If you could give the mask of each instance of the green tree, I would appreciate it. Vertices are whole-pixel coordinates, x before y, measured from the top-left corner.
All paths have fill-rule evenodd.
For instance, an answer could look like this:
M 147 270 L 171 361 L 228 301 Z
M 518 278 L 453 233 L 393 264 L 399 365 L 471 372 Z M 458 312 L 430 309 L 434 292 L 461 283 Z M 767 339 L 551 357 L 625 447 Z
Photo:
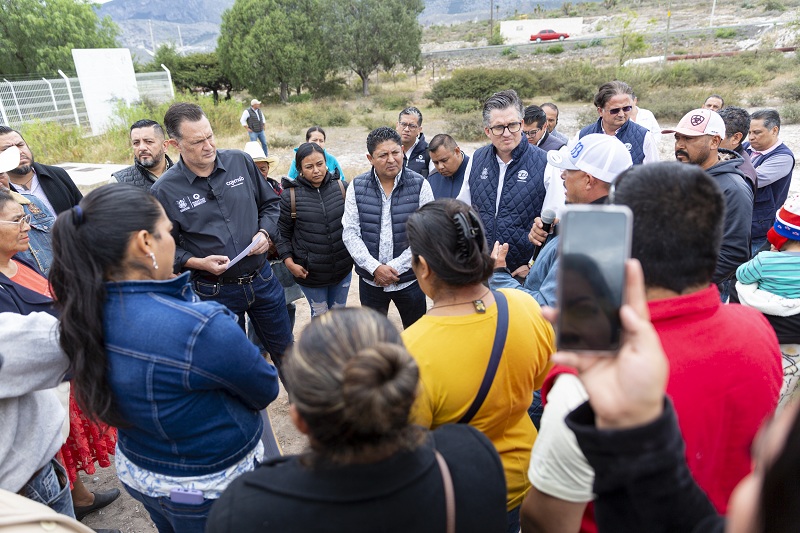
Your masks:
M 209 53 L 197 53 L 188 55 L 182 58 L 180 71 L 182 84 L 189 89 L 197 88 L 212 92 L 215 104 L 219 101 L 219 91 L 226 91 L 225 99 L 230 101 L 230 94 L 234 87 L 233 83 L 220 67 L 216 52 Z
M 330 64 L 319 27 L 321 12 L 318 0 L 236 0 L 233 6 L 223 13 L 217 51 L 223 72 L 236 84 L 245 88 L 253 95 L 262 96 L 270 92 L 276 85 L 280 87 L 281 102 L 287 102 L 289 86 L 296 87 L 310 81 L 319 81 L 325 78 Z
M 99 19 L 93 9 L 93 4 L 83 0 L 1 0 L 0 5 L 0 73 L 4 75 L 14 75 L 33 74 L 46 76 L 55 75 L 58 69 L 75 70 L 71 52 L 72 48 L 112 48 L 118 46 L 116 40 L 119 30 L 109 17 Z
M 618 24 L 618 36 L 615 42 L 615 51 L 620 66 L 623 66 L 626 60 L 645 51 L 648 47 L 643 33 L 636 31 L 635 26 L 638 20 L 638 17 L 635 12 L 629 11 L 626 15 L 625 19 Z
M 325 17 L 323 22 L 326 43 L 331 55 L 338 64 L 355 72 L 362 79 L 362 93 L 369 96 L 369 75 L 380 67 L 389 70 L 398 65 L 403 65 L 419 69 L 421 65 L 420 47 L 422 30 L 417 18 L 424 8 L 423 0 L 323 0 Z

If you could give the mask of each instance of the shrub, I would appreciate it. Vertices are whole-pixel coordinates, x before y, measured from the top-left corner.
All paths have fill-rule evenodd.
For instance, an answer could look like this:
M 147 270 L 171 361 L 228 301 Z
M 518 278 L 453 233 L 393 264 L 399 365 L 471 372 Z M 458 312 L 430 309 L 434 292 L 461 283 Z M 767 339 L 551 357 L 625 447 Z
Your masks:
M 488 41 L 488 45 L 493 46 L 500 45 L 504 44 L 505 40 L 501 34 L 499 23 L 494 28 L 491 36 Z
M 702 104 L 707 95 L 707 91 L 703 89 L 693 88 L 673 88 L 669 89 L 652 90 L 648 95 L 648 109 L 657 117 L 659 121 L 672 121 L 676 123 L 689 111 L 698 107 Z
M 732 28 L 719 28 L 714 31 L 715 38 L 722 39 L 729 39 L 734 38 L 738 35 L 736 29 Z
M 786 10 L 786 6 L 779 0 L 765 0 L 763 6 L 765 12 L 775 11 L 782 12 Z
M 792 102 L 796 102 L 800 101 L 800 81 L 794 81 L 783 84 L 779 89 L 778 93 L 783 99 Z
M 546 53 L 553 55 L 555 55 L 560 54 L 564 52 L 564 46 L 561 44 L 555 44 L 557 45 L 553 45 L 546 48 Z
M 380 115 L 362 115 L 357 118 L 357 122 L 364 127 L 367 131 L 371 131 L 379 127 L 384 126 L 393 127 L 396 121 L 393 119 L 388 119 L 385 114 Z
M 597 121 L 598 117 L 598 114 L 595 108 L 591 107 L 590 108 L 581 110 L 578 114 L 576 118 L 579 128 L 582 128 Z
M 461 69 L 454 71 L 451 78 L 437 82 L 426 96 L 434 101 L 434 105 L 441 106 L 445 99 L 470 99 L 481 103 L 494 92 L 510 88 L 515 89 L 521 98 L 532 98 L 540 94 L 540 83 L 537 75 L 529 70 L 491 69 L 476 68 L 474 69 Z
M 595 94 L 595 86 L 591 86 L 580 82 L 569 82 L 563 85 L 557 97 L 559 101 L 592 102 Z
M 793 103 L 782 106 L 779 111 L 781 119 L 781 124 L 795 124 L 800 123 L 800 104 Z
M 373 101 L 381 108 L 389 110 L 395 110 L 398 112 L 408 106 L 412 100 L 410 96 L 406 94 L 386 93 L 378 94 L 373 97 Z
M 296 94 L 288 96 L 288 103 L 298 103 L 307 102 L 311 101 L 313 97 L 310 93 L 301 93 L 300 95 Z
M 450 99 L 447 99 L 442 102 L 442 106 L 448 113 L 463 114 L 478 111 L 481 107 L 480 103 L 475 100 L 467 99 L 459 99 L 454 98 Z
M 297 104 L 293 104 L 289 111 L 290 119 L 290 125 L 305 127 L 316 124 L 324 127 L 333 126 L 345 126 L 349 124 L 351 117 L 349 112 L 334 102 L 315 101 Z
M 754 93 L 749 95 L 747 100 L 750 106 L 755 107 L 762 107 L 766 104 L 766 99 L 764 95 L 758 93 Z
M 589 46 L 592 47 L 602 47 L 603 45 L 603 40 L 598 38 L 595 38 L 590 41 Z
M 452 137 L 458 141 L 478 141 L 486 139 L 480 118 L 473 113 L 466 115 L 453 115 L 448 118 L 446 122 L 448 132 Z
M 515 47 L 507 47 L 502 50 L 501 55 L 505 57 L 510 60 L 514 60 L 519 58 L 520 56 Z
M 272 148 L 284 149 L 285 148 L 292 148 L 298 145 L 300 142 L 299 140 L 292 136 L 280 134 L 274 134 L 269 136 L 268 141 L 268 145 Z

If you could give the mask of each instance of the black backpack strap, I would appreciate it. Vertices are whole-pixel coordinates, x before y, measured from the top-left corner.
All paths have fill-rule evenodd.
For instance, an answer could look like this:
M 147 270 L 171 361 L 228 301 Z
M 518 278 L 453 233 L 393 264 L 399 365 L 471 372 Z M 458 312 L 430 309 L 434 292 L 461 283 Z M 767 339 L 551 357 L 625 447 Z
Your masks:
M 469 423 L 481 407 L 490 389 L 497 371 L 507 337 L 509 321 L 508 308 L 508 304 L 505 296 L 500 291 L 492 291 L 497 307 L 498 315 L 496 331 L 491 354 L 488 366 L 479 390 L 470 407 L 457 423 Z

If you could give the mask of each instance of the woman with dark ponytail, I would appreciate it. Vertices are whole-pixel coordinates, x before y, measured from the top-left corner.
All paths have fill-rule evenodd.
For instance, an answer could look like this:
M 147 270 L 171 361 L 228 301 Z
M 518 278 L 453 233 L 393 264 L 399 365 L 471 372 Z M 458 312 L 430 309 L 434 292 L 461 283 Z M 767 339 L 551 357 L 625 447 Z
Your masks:
M 398 332 L 384 316 L 366 308 L 335 308 L 310 323 L 286 359 L 283 369 L 291 401 L 290 414 L 296 427 L 309 437 L 311 449 L 306 454 L 269 461 L 233 482 L 209 515 L 208 533 L 278 531 L 284 533 L 326 532 L 441 533 L 500 533 L 506 530 L 505 489 L 501 463 L 490 442 L 478 431 L 467 426 L 447 426 L 430 433 L 408 422 L 418 385 L 418 367 L 403 346 Z
M 539 306 L 531 296 L 519 290 L 490 291 L 485 285 L 494 267 L 483 227 L 478 216 L 467 204 L 451 199 L 442 199 L 425 205 L 408 218 L 407 228 L 413 268 L 421 288 L 434 304 L 422 318 L 403 333 L 403 340 L 420 367 L 421 385 L 413 416 L 415 423 L 434 429 L 450 423 L 469 424 L 483 432 L 494 444 L 503 462 L 508 490 L 508 531 L 519 531 L 519 507 L 530 486 L 527 473 L 532 448 L 537 432 L 527 413 L 533 391 L 541 387 L 550 367 L 549 359 L 554 350 L 554 330 L 543 317 Z
M 264 451 L 260 440 L 263 424 L 259 412 L 278 395 L 276 370 L 264 360 L 239 327 L 235 316 L 218 303 L 199 301 L 190 289 L 187 273 L 176 278 L 171 274 L 175 249 L 170 222 L 157 200 L 141 188 L 120 184 L 100 187 L 58 218 L 53 231 L 54 260 L 49 279 L 60 311 L 60 345 L 71 361 L 76 400 L 87 415 L 119 428 L 116 462 L 118 476 L 132 497 L 143 503 L 160 532 L 202 532 L 209 509 L 233 477 L 252 469 Z

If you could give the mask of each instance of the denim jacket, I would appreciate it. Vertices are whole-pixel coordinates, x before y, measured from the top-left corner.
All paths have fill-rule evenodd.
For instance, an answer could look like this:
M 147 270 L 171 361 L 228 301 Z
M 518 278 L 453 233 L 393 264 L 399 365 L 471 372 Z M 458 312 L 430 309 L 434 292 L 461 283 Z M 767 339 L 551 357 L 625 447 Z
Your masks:
M 138 281 L 108 282 L 104 313 L 104 330 L 109 379 L 117 411 L 126 422 L 118 431 L 118 445 L 128 459 L 139 466 L 160 474 L 176 476 L 198 476 L 220 471 L 240 460 L 258 444 L 263 428 L 259 412 L 278 396 L 277 372 L 260 354 L 236 322 L 236 316 L 219 303 L 200 301 L 192 291 L 186 273 L 176 278 L 164 281 Z
M 37 266 L 40 272 L 47 278 L 52 262 L 52 228 L 55 221 L 55 217 L 38 197 L 30 194 L 14 194 L 16 200 L 23 207 L 25 214 L 31 214 L 31 229 L 28 233 L 29 241 L 28 250 L 16 254 L 17 257 Z

